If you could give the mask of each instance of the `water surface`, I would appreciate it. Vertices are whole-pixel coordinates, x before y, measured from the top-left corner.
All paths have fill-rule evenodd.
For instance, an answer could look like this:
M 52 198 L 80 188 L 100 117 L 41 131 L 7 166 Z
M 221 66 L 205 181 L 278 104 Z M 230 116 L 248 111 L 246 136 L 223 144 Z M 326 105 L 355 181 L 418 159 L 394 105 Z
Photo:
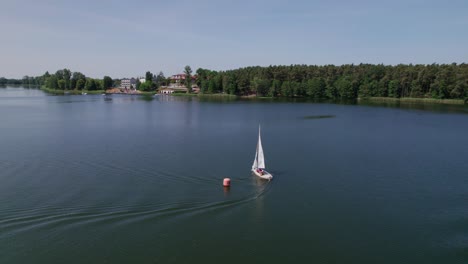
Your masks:
M 50 96 L 36 89 L 0 88 L 0 263 L 289 263 L 294 261 L 313 263 L 466 263 L 468 259 L 468 137 L 468 115 L 464 114 L 466 108 L 438 107 L 390 107 L 262 100 L 229 100 L 159 96 L 152 99 L 135 96 L 111 95 L 88 95 Z M 262 136 L 267 168 L 275 177 L 271 182 L 257 180 L 250 172 L 255 150 L 259 122 L 262 126 Z M 224 177 L 232 178 L 232 187 L 224 190 L 221 182 Z

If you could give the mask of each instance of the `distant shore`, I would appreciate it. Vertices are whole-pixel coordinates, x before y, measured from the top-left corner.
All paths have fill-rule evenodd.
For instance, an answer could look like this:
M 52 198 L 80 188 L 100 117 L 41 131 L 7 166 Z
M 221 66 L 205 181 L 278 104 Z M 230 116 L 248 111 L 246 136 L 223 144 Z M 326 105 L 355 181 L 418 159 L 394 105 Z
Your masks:
M 55 94 L 63 94 L 67 93 L 72 94 L 80 94 L 84 93 L 91 94 L 101 94 L 106 92 L 103 90 L 94 90 L 90 91 L 86 90 L 64 90 L 52 89 L 45 87 L 41 87 L 40 89 L 48 93 Z
M 116 88 L 104 90 L 90 90 L 92 91 L 86 90 L 64 90 L 52 89 L 42 86 L 40 89 L 48 93 L 55 94 L 63 94 L 67 93 L 77 95 L 85 93 L 88 94 L 114 94 L 143 95 L 152 95 L 156 93 L 155 91 L 148 92 L 142 91 L 138 91 L 126 93 L 121 91 L 119 88 Z
M 468 105 L 468 100 L 458 99 L 444 99 L 422 98 L 417 98 L 405 97 L 401 98 L 383 97 L 362 97 L 355 99 L 360 103 L 405 103 L 428 104 L 464 105 Z M 152 95 L 159 93 L 156 91 L 141 91 L 137 90 L 132 92 L 125 93 L 119 88 L 114 88 L 106 90 L 95 90 L 91 91 L 85 90 L 55 90 L 42 86 L 40 89 L 46 92 L 54 94 L 63 94 L 67 93 L 72 94 L 80 94 L 84 93 L 89 94 L 116 94 L 139 95 Z M 186 97 L 209 97 L 213 98 L 217 97 L 230 98 L 259 99 L 273 99 L 279 97 L 259 97 L 254 95 L 244 96 L 234 95 L 223 93 L 173 93 L 168 96 Z

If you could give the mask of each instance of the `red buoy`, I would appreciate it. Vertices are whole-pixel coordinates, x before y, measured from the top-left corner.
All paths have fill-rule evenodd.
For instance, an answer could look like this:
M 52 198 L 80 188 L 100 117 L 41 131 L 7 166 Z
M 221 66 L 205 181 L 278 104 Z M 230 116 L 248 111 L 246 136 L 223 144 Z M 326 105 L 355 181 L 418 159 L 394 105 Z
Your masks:
M 230 178 L 224 178 L 223 182 L 223 186 L 226 187 L 230 187 Z

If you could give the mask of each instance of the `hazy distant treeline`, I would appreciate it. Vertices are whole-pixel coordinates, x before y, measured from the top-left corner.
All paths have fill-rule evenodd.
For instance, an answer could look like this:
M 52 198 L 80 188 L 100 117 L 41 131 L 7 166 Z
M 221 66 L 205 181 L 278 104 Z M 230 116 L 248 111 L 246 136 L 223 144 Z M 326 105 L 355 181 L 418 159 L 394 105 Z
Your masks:
M 2 77 L 0 77 L 0 85 L 4 86 L 5 85 L 38 85 L 38 81 L 36 77 L 30 77 L 24 76 L 28 78 L 26 79 L 9 79 Z
M 446 98 L 461 99 L 468 98 L 468 64 L 457 64 L 408 65 L 398 65 L 394 66 L 365 64 L 336 66 L 332 65 L 319 66 L 311 65 L 293 65 L 289 66 L 249 67 L 220 72 L 203 69 L 197 69 L 197 83 L 203 93 L 212 93 L 223 92 L 238 95 L 250 95 L 278 97 L 302 97 L 336 99 L 355 99 L 359 97 L 391 97 L 395 98 L 406 97 L 448 99 Z
M 113 86 L 116 81 L 118 85 L 120 80 L 113 80 L 108 76 L 106 76 L 102 79 L 96 79 L 87 77 L 80 72 L 72 72 L 68 69 L 57 70 L 55 74 L 50 74 L 47 70 L 47 72 L 41 76 L 32 77 L 30 76 L 25 76 L 21 79 L 8 79 L 1 77 L 0 80 L 0 85 L 21 85 L 28 86 L 32 85 L 43 86 L 50 89 L 59 90 L 101 90 L 106 89 Z

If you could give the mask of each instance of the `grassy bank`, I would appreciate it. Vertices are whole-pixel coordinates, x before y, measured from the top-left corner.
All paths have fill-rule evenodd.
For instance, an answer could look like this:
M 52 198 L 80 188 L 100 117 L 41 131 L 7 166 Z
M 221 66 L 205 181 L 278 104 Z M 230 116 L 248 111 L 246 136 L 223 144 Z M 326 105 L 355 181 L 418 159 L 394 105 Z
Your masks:
M 154 91 L 153 91 L 139 91 L 138 94 L 143 95 L 153 95 L 158 93 Z
M 198 96 L 203 97 L 223 97 L 234 98 L 238 97 L 237 95 L 225 94 L 220 93 L 210 94 L 205 93 L 203 94 L 198 94 Z
M 237 95 L 225 94 L 218 93 L 214 94 L 210 94 L 204 93 L 205 94 L 197 93 L 189 93 L 191 94 L 183 93 L 173 93 L 169 95 L 176 96 L 192 96 L 203 97 L 221 97 L 226 98 L 224 97 L 234 98 L 238 97 Z
M 95 90 L 91 91 L 83 90 L 62 90 L 52 89 L 42 86 L 40 89 L 48 93 L 55 94 L 63 94 L 67 93 L 72 94 L 82 94 L 83 92 L 89 94 L 101 94 L 106 92 L 103 90 Z
M 180 97 L 187 96 L 189 97 L 194 96 L 198 96 L 198 94 L 190 93 L 191 94 L 185 93 L 173 93 L 169 95 L 174 96 L 182 96 Z
M 370 97 L 366 98 L 358 98 L 358 102 L 368 102 L 383 103 L 381 102 L 390 103 L 412 103 L 433 104 L 442 104 L 461 105 L 465 104 L 465 101 L 461 99 L 444 99 L 422 98 L 407 98 L 409 97 L 401 98 L 379 97 Z

